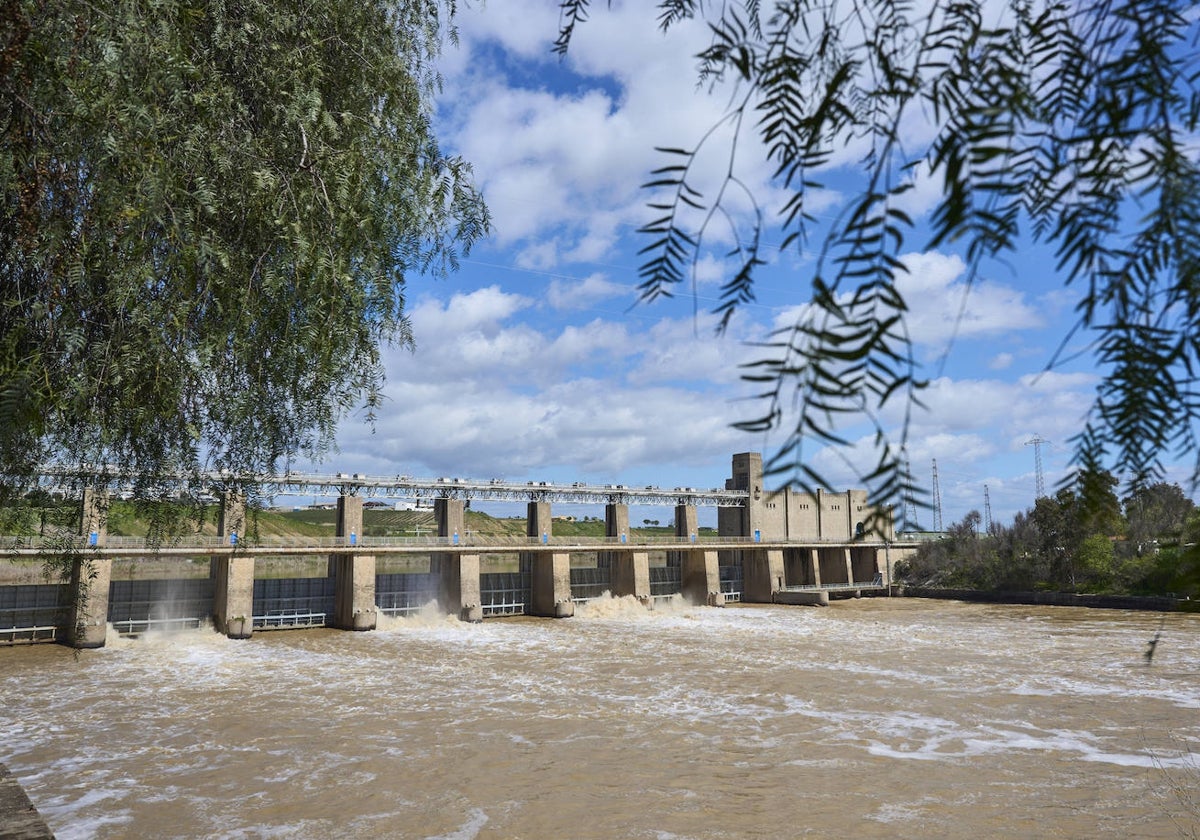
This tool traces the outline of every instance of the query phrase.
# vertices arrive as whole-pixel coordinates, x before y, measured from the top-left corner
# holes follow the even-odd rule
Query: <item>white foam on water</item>
[[[866,814],[866,819],[886,824],[908,822],[922,818],[923,815],[919,807],[908,803],[891,802],[882,804],[874,813]]]
[[[376,632],[389,632],[409,630],[416,628],[441,627],[453,623],[460,623],[459,618],[442,610],[435,599],[424,604],[418,611],[410,614],[393,616],[378,612],[377,617]]]
[[[883,775],[933,771],[912,761],[978,766],[984,779],[990,766],[1040,766],[1052,757],[1058,772],[1083,779],[1113,774],[1094,764],[1133,768],[1188,766],[1181,755],[1154,756],[1127,723],[1116,725],[1102,710],[1142,709],[1159,720],[1200,693],[1193,666],[1178,663],[1200,643],[1179,639],[1177,656],[1151,668],[1105,667],[1111,645],[1088,651],[1085,632],[1063,656],[1051,657],[1067,631],[1048,641],[1044,622],[1031,639],[1027,623],[979,612],[940,625],[937,613],[767,607],[694,608],[675,598],[654,610],[612,597],[578,607],[575,620],[497,619],[471,625],[436,610],[382,622],[379,632],[277,631],[235,641],[209,630],[145,636],[78,656],[40,657],[41,665],[0,672],[0,708],[12,709],[12,720],[0,720],[0,756],[37,792],[57,797],[59,824],[94,819],[92,834],[121,837],[129,810],[177,790],[202,813],[242,807],[225,780],[244,761],[259,768],[246,784],[280,801],[311,783],[313,796],[346,777],[385,790],[398,767],[437,777],[448,756],[475,751],[588,755],[592,742],[683,755],[705,744],[736,748],[723,754],[724,769],[775,765],[843,769],[877,757]],[[427,826],[465,840],[498,831],[507,791],[492,800],[473,790],[441,811],[452,821]],[[247,816],[222,837],[331,837],[347,823],[304,822],[285,808],[277,823],[246,801]],[[348,816],[359,829],[378,829],[400,796]],[[79,809],[80,779],[90,773],[89,782],[114,797]],[[899,806],[869,816],[876,823],[895,822],[902,833],[909,813]],[[412,820],[412,808],[428,807],[427,794],[403,791],[415,801],[396,817]],[[140,768],[155,768],[154,785],[133,781]],[[650,819],[638,836],[676,824]],[[1010,756],[971,764],[978,755]],[[1114,625],[1132,640],[1144,634]],[[1182,741],[1200,734],[1190,723]],[[104,741],[106,727],[120,734]]]
[[[574,618],[585,621],[594,620],[634,620],[652,616],[655,611],[633,596],[623,596],[615,597],[608,591],[604,591],[600,596],[576,605]],[[673,606],[664,606],[663,611],[672,610]]]
[[[477,808],[473,808],[468,814],[465,821],[461,827],[451,833],[439,835],[429,836],[426,840],[473,840],[487,823],[489,818],[485,812]]]
[[[125,791],[85,788],[81,795],[73,796],[69,794],[39,798],[37,808],[52,829],[59,840],[90,840],[111,827],[126,825],[133,821],[130,809],[119,804],[126,796]]]

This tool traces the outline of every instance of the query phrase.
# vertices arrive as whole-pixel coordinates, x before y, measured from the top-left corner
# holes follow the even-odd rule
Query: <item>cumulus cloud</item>
[[[981,278],[968,287],[963,276],[966,268],[960,257],[936,252],[904,254],[901,259],[908,271],[897,276],[896,285],[909,305],[908,324],[911,336],[918,344],[941,351],[953,339],[969,339],[1040,327],[1045,323],[1038,311],[1026,301],[1024,293],[1012,287]]]
[[[632,307],[645,240],[630,234],[650,218],[640,185],[662,160],[655,145],[690,146],[720,118],[729,101],[695,89],[694,54],[710,37],[702,26],[664,39],[655,25],[653,4],[619,4],[600,10],[579,30],[569,58],[562,62],[549,51],[559,21],[556,1],[464,8],[459,18],[463,47],[447,54],[439,132],[446,146],[472,161],[495,220],[495,237],[477,248],[459,276],[412,298],[416,351],[387,350],[387,398],[374,433],[355,423],[345,425],[337,462],[349,470],[548,479],[559,469],[567,478],[664,481],[698,464],[724,476],[732,452],[776,447],[785,435],[750,436],[729,427],[764,408],[742,399],[755,390],[740,379],[741,366],[766,352],[754,343],[806,314],[813,255],[796,247],[783,254],[764,241],[767,263],[756,277],[757,300],[742,307],[724,338],[713,337],[719,284],[730,276],[732,229],[714,227],[695,267],[696,287],[680,288],[678,299]],[[967,294],[961,258],[936,252],[906,254],[898,283],[910,307],[909,328],[923,360],[953,344],[953,360],[921,396],[929,409],[913,416],[908,450],[915,472],[927,477],[932,457],[943,467],[943,496],[962,504],[981,497],[982,481],[992,481],[998,516],[1006,493],[1018,500],[1033,463],[1026,442],[1035,432],[1065,448],[1091,404],[1096,380],[1088,373],[1032,373],[1023,364],[1058,345],[1046,328],[1074,306],[1080,290],[1041,289],[1027,268],[1041,265],[1040,251],[1015,254],[1013,273],[980,278]],[[841,452],[809,446],[804,453],[841,489],[878,457],[861,417],[846,416],[838,428],[856,444]],[[807,207],[821,222],[855,190],[862,149],[845,147],[826,189],[809,193]],[[736,150],[752,191],[770,219],[786,197],[750,142]],[[937,175],[919,168],[905,205],[914,216],[925,214],[939,193]],[[696,175],[709,188],[726,172],[728,148],[717,144]],[[896,401],[879,418],[887,428],[899,428],[905,406]],[[903,127],[906,137],[925,137],[931,128],[915,115]],[[1047,450],[1047,477],[1061,465]]]
[[[385,473],[427,470],[433,473],[516,476],[534,475],[557,466],[569,465],[587,475],[614,475],[653,463],[723,462],[734,450],[747,448],[744,436],[729,427],[739,416],[727,355],[741,346],[695,336],[689,319],[656,318],[647,328],[629,329],[617,322],[598,318],[580,324],[542,323],[531,309],[531,298],[489,286],[445,301],[423,300],[415,307],[412,317],[419,344],[414,352],[394,350],[386,360],[389,374],[384,403],[373,431],[354,423],[344,425],[338,462],[350,468]]]
[[[564,311],[589,309],[601,302],[616,299],[622,299],[628,304],[634,300],[633,290],[628,286],[610,281],[602,274],[593,274],[581,279],[557,277],[552,280],[547,290],[546,301],[551,308]]]

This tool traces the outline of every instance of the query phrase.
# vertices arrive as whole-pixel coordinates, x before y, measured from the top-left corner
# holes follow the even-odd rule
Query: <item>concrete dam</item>
[[[363,476],[308,477],[291,474],[275,480],[275,487],[319,486],[337,490],[337,530],[334,538],[245,539],[245,497],[229,490],[221,494],[217,536],[161,545],[106,534],[107,487],[83,488],[73,571],[70,582],[0,587],[0,643],[57,641],[82,649],[103,646],[109,625],[124,634],[210,624],[231,638],[248,639],[255,631],[322,626],[348,630],[374,630],[380,615],[407,615],[431,605],[469,622],[506,614],[569,618],[577,604],[607,592],[616,597],[631,596],[651,608],[657,599],[681,597],[693,603],[719,606],[729,602],[823,604],[834,594],[886,588],[893,564],[914,547],[896,540],[889,521],[868,506],[865,491],[813,494],[762,490],[762,460],[758,452],[733,455],[732,474],[723,490],[606,487],[439,480],[420,483],[405,476],[388,479]],[[438,533],[428,538],[363,537],[363,501],[375,493],[432,496]],[[472,498],[526,500],[525,539],[486,538],[466,532],[465,508]],[[209,558],[208,577],[159,580],[112,580],[112,561],[140,557]],[[605,538],[591,540],[553,536],[551,503],[575,501],[605,503]],[[675,536],[666,538],[633,537],[629,527],[629,503],[675,503]],[[255,577],[256,558],[327,555],[325,576],[288,578]],[[395,555],[429,559],[427,568],[399,573],[378,573],[376,559]],[[44,540],[10,539],[8,554],[35,558],[49,549]],[[717,506],[718,536],[700,535],[696,514],[700,505]],[[515,570],[496,571],[488,559],[516,554]],[[864,525],[872,516],[888,525],[867,535]]]

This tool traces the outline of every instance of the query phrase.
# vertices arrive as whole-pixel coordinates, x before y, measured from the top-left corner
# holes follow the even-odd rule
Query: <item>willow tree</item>
[[[1168,0],[1111,0],[1083,3],[1060,0],[772,0],[710,4],[696,0],[660,0],[660,24],[669,31],[684,19],[702,18],[712,37],[698,57],[700,82],[725,82],[736,91],[724,120],[728,127],[664,150],[665,162],[652,179],[654,219],[648,226],[640,291],[646,300],[670,294],[688,280],[709,240],[735,241],[736,268],[728,277],[716,310],[724,319],[752,298],[766,233],[788,250],[815,239],[817,256],[805,296],[812,302],[793,325],[773,335],[745,376],[761,386],[761,411],[740,425],[755,432],[783,427],[787,441],[766,465],[770,474],[794,473],[805,482],[824,483],[802,460],[804,442],[843,444],[844,417],[866,417],[876,428],[878,460],[860,476],[881,500],[902,501],[910,481],[904,466],[908,420],[898,429],[883,419],[885,408],[918,405],[923,383],[906,326],[906,302],[896,283],[905,249],[951,247],[963,254],[972,282],[984,266],[1030,241],[1045,243],[1058,254],[1045,279],[1080,289],[1075,334],[1084,334],[1102,374],[1090,416],[1076,440],[1080,474],[1096,474],[1104,467],[1131,474],[1136,487],[1162,475],[1164,457],[1197,457],[1200,410],[1200,185],[1195,136],[1200,110],[1196,45],[1200,27],[1193,3]],[[747,193],[733,150],[752,140],[759,145],[786,200],[778,217],[743,210]],[[848,175],[838,163],[846,149],[863,149],[851,197],[832,223],[817,225],[807,212],[809,197],[825,178]],[[905,213],[904,200],[918,173],[938,180],[941,196],[925,227]],[[699,159],[713,144],[725,143],[730,168],[718,190],[703,191]],[[589,0],[562,0],[558,50],[563,53],[589,10]]]
[[[267,0],[13,0],[0,7],[0,470],[10,489],[47,459],[90,470],[100,463],[145,476],[223,468],[240,473],[271,469],[290,457],[321,454],[347,411],[380,406],[383,345],[413,340],[403,309],[406,274],[444,271],[488,229],[487,214],[463,161],[441,151],[430,122],[438,81],[433,63],[452,32],[453,3],[332,0],[303,5]]]

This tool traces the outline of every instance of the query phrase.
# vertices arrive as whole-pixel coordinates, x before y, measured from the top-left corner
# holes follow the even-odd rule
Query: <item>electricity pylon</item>
[[[1034,446],[1035,456],[1036,491],[1035,500],[1046,496],[1044,483],[1043,464],[1041,450],[1041,444],[1049,442],[1035,433],[1034,437],[1025,444]]]

